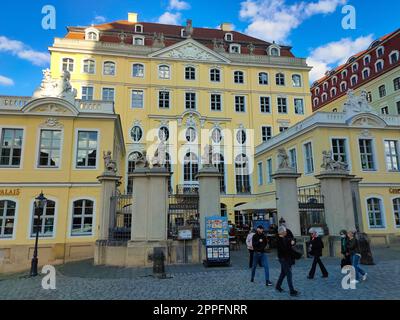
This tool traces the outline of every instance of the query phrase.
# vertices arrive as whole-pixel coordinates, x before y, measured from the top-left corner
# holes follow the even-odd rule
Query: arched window
[[[219,170],[220,178],[219,176],[220,186],[220,191],[221,193],[225,193],[226,192],[225,181],[225,169],[224,158],[222,154],[218,153],[217,153],[213,155],[213,166]]]
[[[367,207],[368,219],[370,228],[383,228],[384,226],[383,222],[382,209],[382,200],[378,198],[370,198],[368,199],[367,200]]]
[[[319,95],[320,91],[320,89],[318,86],[315,90],[315,95]]]
[[[382,60],[378,60],[375,64],[375,71],[378,72],[382,71],[384,67],[384,61]]]
[[[143,78],[144,76],[144,65],[142,64],[134,64],[132,70],[132,76],[138,78]]]
[[[345,92],[347,89],[347,83],[346,82],[342,82],[340,86],[340,88],[341,92]]]
[[[159,129],[158,136],[160,140],[161,141],[165,142],[169,140],[169,129],[166,127],[164,126]]]
[[[362,73],[363,77],[364,80],[368,78],[369,78],[370,74],[370,69],[368,68],[364,68]]]
[[[167,65],[162,65],[160,66],[159,67],[159,78],[162,79],[170,79],[170,67]]]
[[[194,142],[196,140],[197,136],[196,130],[192,127],[189,127],[186,131],[185,136],[187,141],[190,142]]]
[[[96,28],[90,27],[85,30],[85,40],[94,41],[99,41],[100,32]]]
[[[198,162],[198,158],[195,154],[190,152],[185,155],[184,162],[184,184],[197,184],[198,179],[197,178],[198,170],[199,166]]]
[[[292,75],[292,79],[293,87],[301,87],[302,85],[302,83],[301,76],[296,74],[294,75]]]
[[[73,72],[74,70],[74,60],[70,58],[63,58],[62,61],[62,70],[64,71]]]
[[[227,217],[227,206],[225,204],[221,203],[220,208],[221,206],[221,213],[220,211],[221,217]]]
[[[336,85],[338,80],[337,76],[334,76],[332,79],[332,85],[335,86]]]
[[[268,73],[262,72],[260,73],[259,74],[259,84],[262,85],[268,85]]]
[[[354,63],[352,66],[352,72],[355,73],[358,71],[358,63]]]
[[[15,222],[16,216],[16,204],[14,201],[8,200],[1,200],[0,203],[0,239],[8,238],[12,238],[14,233]]]
[[[276,76],[276,85],[280,86],[284,86],[285,84],[285,75],[282,73],[277,73]]]
[[[131,153],[128,158],[127,174],[130,174],[134,172],[136,168],[136,163],[138,159],[142,157],[142,155],[140,152],[134,151],[136,152]],[[133,192],[133,179],[129,177],[127,179],[127,194],[132,194]]]
[[[110,61],[105,61],[103,67],[103,74],[105,75],[114,76],[116,71],[116,64],[114,62]]]
[[[363,60],[364,60],[364,65],[366,66],[370,64],[371,60],[371,56],[370,55],[366,55],[368,56],[365,56]]]
[[[139,126],[134,126],[131,130],[131,137],[134,142],[138,142],[142,139],[143,135],[143,131],[141,127]]]
[[[142,37],[134,37],[133,40],[133,45],[139,46],[143,46],[144,44],[144,38]]]
[[[211,134],[212,141],[217,144],[221,142],[222,140],[222,133],[220,129],[218,128],[214,128]]]
[[[319,98],[314,98],[314,102],[313,103],[314,107],[318,106],[319,102]]]
[[[247,139],[246,131],[242,129],[238,131],[236,135],[237,142],[240,144],[245,144],[245,143]]]
[[[395,222],[396,227],[400,227],[400,198],[397,198],[393,199],[393,210],[394,214]]]
[[[384,53],[385,49],[382,45],[381,47],[380,47],[376,50],[376,54],[378,58],[382,57]]]
[[[235,71],[234,74],[234,83],[239,84],[243,84],[244,82],[244,73],[241,71]]]
[[[185,68],[185,80],[195,80],[196,78],[196,69],[194,67],[190,66]]]
[[[272,56],[280,56],[280,49],[276,47],[270,47],[269,54]]]
[[[324,82],[323,85],[323,90],[326,91],[327,90],[329,86],[328,82]]]
[[[83,73],[90,74],[94,74],[95,72],[95,61],[91,59],[85,59],[83,62]]]
[[[238,194],[244,194],[251,193],[250,182],[250,177],[249,162],[248,158],[245,154],[241,154],[236,157],[235,162],[235,166],[236,186],[236,190]]]
[[[337,89],[336,88],[332,88],[331,91],[331,98],[335,96],[336,96],[337,93]]]
[[[81,199],[83,200],[78,200],[73,202],[72,225],[71,236],[83,236],[92,235],[93,224],[94,212],[94,202],[86,199]]]
[[[351,84],[353,87],[357,85],[358,80],[358,76],[357,75],[353,75],[351,78]]]
[[[347,69],[346,69],[342,71],[341,76],[342,74],[342,79],[345,79],[346,78],[348,73]]]
[[[215,68],[214,68],[210,70],[210,81],[213,82],[220,82],[221,80],[221,73],[219,69]]]
[[[390,54],[390,63],[393,64],[397,63],[399,60],[399,51],[396,50],[394,51]]]
[[[138,33],[143,33],[143,26],[139,24],[138,24],[136,25],[135,26],[135,32]]]
[[[89,32],[87,36],[87,39],[86,40],[98,41],[98,35],[94,32]]]
[[[322,100],[321,98],[322,103],[327,101],[328,97],[328,94],[327,93],[323,93],[322,96]]]
[[[42,209],[37,209],[33,203],[32,221],[31,236],[35,238],[37,230],[39,230],[39,237],[50,237],[54,236],[55,216],[56,203],[51,200],[47,200],[46,206]],[[39,218],[38,214],[38,210],[43,210]]]

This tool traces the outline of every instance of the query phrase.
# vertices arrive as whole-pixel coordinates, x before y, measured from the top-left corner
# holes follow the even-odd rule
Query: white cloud
[[[302,1],[287,5],[286,0],[247,0],[241,3],[240,18],[244,20],[248,20],[250,23],[246,30],[247,33],[255,37],[263,39],[267,41],[275,41],[279,43],[287,42],[291,31],[295,29],[299,26],[307,19],[318,14],[327,14],[335,12],[339,5],[347,3],[347,0],[319,0],[316,2],[308,2]]]
[[[50,61],[50,54],[33,50],[28,46],[22,42],[16,40],[12,40],[4,36],[0,36],[0,52],[5,52],[11,54],[20,58],[21,59],[26,60],[37,66],[47,66]]]
[[[325,72],[345,63],[351,56],[367,48],[374,41],[374,36],[371,34],[367,36],[362,36],[354,40],[350,38],[344,38],[338,41],[328,43],[312,50],[308,59],[307,60],[308,64],[314,68],[310,73],[310,80],[313,82],[324,76]]]
[[[180,24],[181,17],[181,13],[178,12],[178,13],[165,12],[164,14],[159,17],[158,22],[159,23],[163,24],[178,25]]]
[[[12,86],[14,85],[14,81],[10,78],[0,75],[0,86]]]
[[[106,22],[107,20],[107,18],[103,16],[99,15],[96,15],[93,20],[92,23],[93,24],[102,24]]]
[[[179,11],[182,10],[187,10],[191,8],[190,4],[184,1],[176,0],[170,0],[168,8],[168,10],[175,10]]]

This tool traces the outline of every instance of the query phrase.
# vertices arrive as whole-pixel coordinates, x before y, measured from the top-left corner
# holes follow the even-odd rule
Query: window
[[[214,111],[221,111],[222,109],[222,102],[221,95],[219,94],[211,94],[211,110]]]
[[[94,88],[89,86],[86,86],[82,87],[82,100],[85,101],[92,101],[94,97]]]
[[[359,76],[355,75],[351,77],[351,84],[352,86],[356,86],[356,85],[358,81],[358,77]]]
[[[103,88],[102,91],[102,100],[105,101],[109,101],[114,102],[115,96],[115,89],[113,88]]]
[[[78,200],[73,202],[72,226],[71,236],[77,236],[92,235],[93,224],[94,212],[94,202],[90,200]]]
[[[245,96],[235,96],[235,111],[238,112],[244,112],[246,111],[245,100]]]
[[[92,31],[93,32],[88,32],[86,36],[86,40],[98,41],[98,35],[97,33]]]
[[[346,69],[342,71],[341,76],[342,74],[342,79],[345,79],[347,77],[348,73],[347,69]]]
[[[266,164],[267,166],[267,182],[268,184],[272,184],[273,182],[273,177],[272,179],[273,172],[272,163],[272,159],[268,159]]]
[[[391,53],[390,58],[390,63],[393,64],[397,63],[399,60],[399,52],[397,51],[395,51]]]
[[[271,112],[270,105],[270,97],[261,96],[260,99],[260,112],[263,113],[269,113]]]
[[[137,160],[141,158],[142,156],[143,155],[139,152],[134,152],[130,154],[128,158],[128,175],[134,172],[136,168],[136,164]],[[132,194],[133,192],[133,178],[132,178],[128,176],[127,181],[127,194]]]
[[[62,61],[62,70],[64,71],[73,72],[74,70],[74,60],[70,58],[64,58]]]
[[[93,60],[87,59],[83,61],[83,73],[90,74],[95,74],[95,61]]]
[[[364,65],[369,65],[371,61],[371,57],[368,55],[364,57]]]
[[[373,149],[372,140],[370,139],[359,139],[359,147],[361,160],[362,170],[367,171],[372,171],[376,169],[375,166],[374,156]]]
[[[263,166],[262,162],[259,162],[257,165],[258,182],[259,187],[260,186],[263,185]]]
[[[239,144],[245,144],[245,143],[247,139],[246,131],[242,129],[240,131],[239,129],[236,135],[236,138]]]
[[[393,80],[394,87],[394,91],[396,91],[400,90],[400,77],[396,78]]]
[[[116,70],[116,64],[114,62],[110,61],[105,61],[103,67],[103,74],[109,76],[115,76]]]
[[[222,140],[222,134],[221,129],[217,128],[214,128],[211,135],[212,141],[215,143],[220,143]]]
[[[323,85],[323,90],[326,91],[327,91],[329,86],[328,82],[324,82]]]
[[[269,126],[262,126],[262,141],[265,142],[271,139],[272,137],[272,128]]]
[[[347,83],[346,82],[342,82],[340,86],[341,92],[345,92],[347,89]]]
[[[195,129],[193,127],[189,127],[186,131],[186,132],[185,136],[187,141],[190,142],[195,142],[196,138],[197,138],[197,134]]]
[[[319,95],[320,91],[320,89],[318,86],[315,90],[315,95]]]
[[[144,76],[144,65],[140,64],[134,64],[132,70],[132,76],[136,78],[143,78]]]
[[[58,130],[41,130],[40,137],[39,164],[38,162],[38,167],[45,167],[58,168],[60,164],[61,144],[61,138],[62,132]]]
[[[369,92],[367,94],[367,101],[371,103],[373,99],[372,98],[372,94],[373,93]]]
[[[332,85],[335,86],[337,84],[338,80],[337,76],[334,76],[332,79]]]
[[[331,93],[331,97],[332,99],[335,95],[336,97],[337,91],[337,89],[336,88],[332,88],[331,91],[330,95]]]
[[[137,46],[143,46],[144,44],[144,38],[140,37],[134,37],[133,44]]]
[[[35,237],[38,230],[40,237],[52,237],[54,234],[55,212],[56,207],[56,203],[51,200],[47,200],[47,202],[40,217],[37,215],[38,211],[43,209],[37,209],[34,204],[33,208],[32,219],[31,237]]]
[[[313,103],[314,107],[317,107],[319,103],[319,98],[314,98]]]
[[[233,42],[233,35],[230,33],[226,33],[225,36],[225,41],[231,42],[232,40]]]
[[[280,56],[280,50],[278,48],[274,47],[270,49],[270,55],[273,56]]]
[[[221,217],[227,217],[227,207],[226,205],[221,203]]]
[[[244,194],[251,193],[250,182],[250,178],[249,171],[250,171],[248,158],[245,154],[241,154],[236,157],[235,162],[235,166],[236,186],[236,190],[238,194]]]
[[[389,109],[388,106],[384,106],[386,107],[382,107],[381,110],[381,114],[386,115],[390,114],[389,113]]]
[[[289,155],[290,165],[291,167],[296,169],[297,172],[297,155],[296,150],[297,149],[293,148],[289,150]]]
[[[14,233],[15,222],[16,214],[16,204],[14,201],[8,200],[1,200],[0,203],[0,239],[8,238],[12,238]]]
[[[220,82],[221,80],[221,73],[219,69],[214,68],[210,70],[210,81],[213,82]]]
[[[280,126],[279,129],[280,134],[281,133],[289,129],[288,128],[287,126]]]
[[[383,70],[384,64],[383,60],[380,60],[376,62],[375,67],[376,72],[379,72]]]
[[[386,161],[387,169],[390,171],[400,171],[400,162],[399,145],[397,141],[393,140],[385,140],[385,144],[384,142],[385,148]]]
[[[138,33],[143,33],[143,26],[141,25],[135,25],[135,32]]]
[[[185,106],[187,110],[195,110],[196,108],[196,93],[190,92],[186,92],[185,95]]]
[[[400,226],[400,198],[395,198],[397,199],[393,199],[393,208],[395,220],[395,224],[398,229]]]
[[[333,158],[336,162],[337,161],[348,163],[347,148],[347,144],[346,139],[332,139],[331,144],[332,142],[332,152]]]
[[[293,87],[301,87],[302,85],[301,76],[299,75],[292,75],[292,79]]]
[[[367,200],[367,205],[368,219],[370,228],[382,228],[384,227],[382,217],[382,204],[380,199],[376,198],[370,198],[368,199]]]
[[[262,73],[259,73],[259,84],[262,85],[268,85],[268,74],[264,72],[260,72]]]
[[[234,74],[234,83],[239,84],[243,84],[244,82],[244,73],[241,71],[235,71]]]
[[[278,97],[277,100],[278,113],[287,113],[287,98]]]
[[[198,158],[194,153],[188,153],[185,155],[184,162],[184,183],[187,184],[192,184],[198,181],[197,176],[199,167]]]
[[[97,157],[98,137],[98,133],[95,131],[78,131],[77,155],[76,164],[76,168],[95,168],[97,163]]]
[[[304,156],[305,168],[305,172],[306,174],[310,174],[314,172],[313,152],[311,142],[307,142],[309,143],[304,144]]]
[[[382,98],[386,96],[386,89],[385,85],[381,85],[378,90],[379,90],[379,94],[380,98]]]
[[[138,142],[142,139],[143,135],[143,131],[141,127],[139,126],[134,126],[131,130],[131,134],[130,132],[131,137],[134,142]]]
[[[161,127],[159,130],[158,136],[159,136],[160,141],[164,141],[165,142],[169,140],[169,129],[166,127]]]
[[[226,192],[225,181],[225,172],[224,159],[223,155],[218,153],[213,155],[213,164],[218,170],[220,175],[219,179],[220,183],[220,191],[221,193],[225,193]]]
[[[337,113],[338,111],[337,107],[336,109],[335,107],[332,111],[333,113]]]
[[[236,54],[240,54],[241,52],[241,46],[237,44],[231,44],[229,50],[230,53]]]
[[[380,47],[376,50],[376,54],[379,59],[382,55],[383,57],[384,51],[384,47]]]
[[[276,85],[280,86],[284,86],[285,84],[285,75],[283,73],[280,73],[276,74]]]
[[[195,80],[196,78],[196,69],[193,67],[186,67],[185,70],[185,80]]]
[[[304,113],[304,100],[302,99],[295,98],[294,101],[295,110],[295,114],[303,115]]]
[[[352,72],[355,73],[358,71],[358,63],[356,63],[352,65]]]
[[[162,79],[170,79],[170,67],[166,65],[162,65],[160,66],[159,67],[159,78]]]
[[[0,156],[0,167],[19,167],[21,162],[22,149],[23,135],[23,129],[2,129],[1,135]]]
[[[369,68],[365,68],[363,71],[363,78],[364,80],[368,78],[369,78],[370,74],[370,70]]]
[[[141,90],[132,90],[131,95],[131,108],[143,108],[144,106],[144,92]]]
[[[159,108],[164,109],[169,109],[170,107],[170,92],[168,91],[159,91]]]
[[[396,101],[397,110],[397,114],[400,115],[400,101],[398,101],[397,103]]]

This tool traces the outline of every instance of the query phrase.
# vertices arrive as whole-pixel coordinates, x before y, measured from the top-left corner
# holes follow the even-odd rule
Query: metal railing
[[[109,236],[109,241],[116,241],[125,242],[131,240],[131,232],[133,208],[133,202],[132,195],[118,195],[111,198]]]

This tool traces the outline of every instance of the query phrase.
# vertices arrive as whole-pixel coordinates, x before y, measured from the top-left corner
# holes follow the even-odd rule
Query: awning
[[[235,211],[240,211],[259,210],[276,210],[276,200],[263,201],[259,200],[259,201],[250,202],[239,206],[237,207],[235,207]]]

